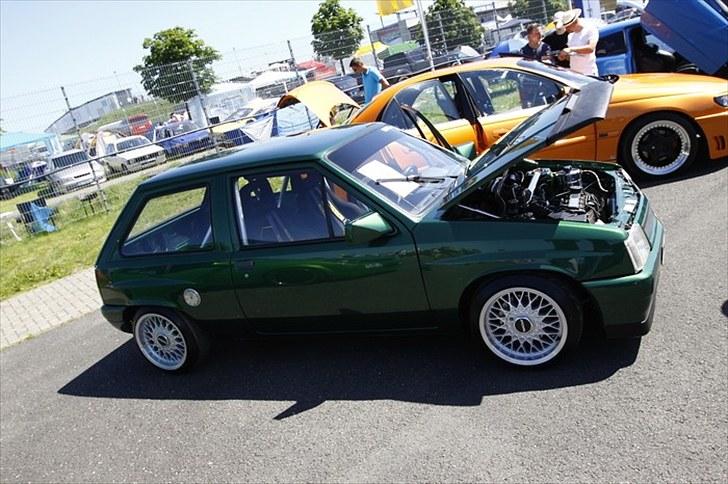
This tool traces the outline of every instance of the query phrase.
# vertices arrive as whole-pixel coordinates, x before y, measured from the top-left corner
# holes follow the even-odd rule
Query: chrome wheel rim
[[[541,364],[551,360],[560,353],[567,339],[568,329],[566,318],[560,306],[548,295],[535,289],[523,287],[514,287],[500,291],[489,298],[481,310],[479,323],[481,335],[488,348],[501,359],[517,365],[530,366]]]
[[[139,318],[135,326],[135,339],[143,355],[153,364],[162,370],[177,370],[185,363],[188,351],[185,339],[180,329],[167,317],[154,313],[148,313]]]
[[[630,148],[632,159],[637,167],[646,174],[657,176],[671,174],[683,166],[689,157],[692,147],[692,142],[688,133],[683,126],[676,122],[667,120],[661,120],[647,123],[636,133]]]

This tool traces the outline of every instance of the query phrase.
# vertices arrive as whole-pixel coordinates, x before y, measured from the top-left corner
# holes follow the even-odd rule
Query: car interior
[[[673,54],[659,49],[657,45],[652,43],[648,43],[643,28],[635,28],[630,31],[630,38],[634,52],[634,58],[636,70],[641,73],[658,72],[674,72],[676,69],[676,60]]]
[[[369,211],[365,205],[354,199],[339,187],[325,179],[321,174],[314,170],[305,170],[274,176],[255,176],[240,178],[238,183],[241,234],[245,244],[250,245],[270,244],[343,237],[345,222],[359,217]]]

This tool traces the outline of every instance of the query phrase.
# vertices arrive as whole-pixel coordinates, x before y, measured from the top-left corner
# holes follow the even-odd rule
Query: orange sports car
[[[539,152],[534,158],[549,159],[583,159],[621,162],[634,176],[659,177],[673,174],[688,167],[700,153],[712,159],[728,156],[728,83],[723,79],[699,75],[654,73],[613,76],[608,80],[614,83],[614,90],[606,119],[580,130]],[[582,87],[588,78],[575,73],[539,62],[515,58],[501,58],[447,68],[421,74],[387,88],[352,117],[351,123],[381,121],[408,130],[416,130],[412,108],[427,118],[449,143],[463,152],[471,150],[473,155],[481,153],[500,137],[529,116],[573,90]],[[433,134],[422,130],[428,138]]]

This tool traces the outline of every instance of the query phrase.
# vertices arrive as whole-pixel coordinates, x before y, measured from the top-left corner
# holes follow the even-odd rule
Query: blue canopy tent
[[[53,133],[44,133],[9,132],[7,133],[0,133],[0,153],[34,144],[43,143],[47,148],[49,153],[56,153],[62,151],[61,145],[57,135]]]

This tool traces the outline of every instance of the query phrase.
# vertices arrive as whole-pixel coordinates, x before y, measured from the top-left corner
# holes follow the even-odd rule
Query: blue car
[[[641,16],[641,22],[644,29],[668,45],[698,67],[702,72],[728,78],[728,5],[725,0],[691,0],[688,8],[678,8],[675,1],[668,0],[650,0]]]
[[[200,128],[198,125],[190,121],[183,121],[167,123],[161,126],[157,126],[154,130],[152,142],[162,147],[168,156],[173,156],[186,155],[213,147],[213,141],[208,130]]]
[[[639,18],[634,18],[627,20],[613,23],[600,28],[596,54],[598,70],[600,75],[613,74],[623,74],[653,72],[695,72],[697,68],[654,35],[644,30]]]
[[[707,13],[713,19],[716,26],[705,31],[702,36],[698,32],[697,25],[693,25],[696,31],[690,38],[702,38],[701,42],[689,42],[666,28],[666,24],[651,17],[650,7],[661,6],[659,10],[662,18],[682,15],[673,2],[662,0],[651,0],[641,18],[634,18],[609,24],[600,28],[596,55],[599,75],[662,72],[681,72],[692,73],[703,72],[711,74],[719,72],[720,66],[728,60],[728,44],[724,42],[728,37],[728,20],[718,14]],[[491,53],[491,57],[519,54],[520,48],[528,42],[520,37],[501,42]],[[694,7],[707,0],[695,0]],[[725,22],[726,28],[720,27],[721,22]],[[706,62],[705,56],[710,57],[710,62]],[[689,31],[689,24],[686,29],[680,26],[685,31]],[[720,35],[724,41],[719,41]],[[546,36],[552,33],[547,31]]]

